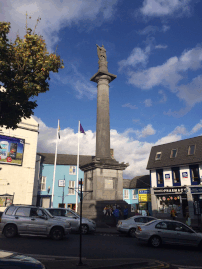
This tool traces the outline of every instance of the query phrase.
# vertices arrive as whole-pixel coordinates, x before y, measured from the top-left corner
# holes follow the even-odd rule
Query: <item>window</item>
[[[172,168],[173,181],[173,185],[175,186],[179,186],[181,184],[180,181],[180,174],[178,166],[177,168]]]
[[[175,158],[177,155],[177,149],[172,149],[171,152],[170,158]]]
[[[126,189],[124,189],[124,199],[129,199],[129,191]]]
[[[41,179],[40,185],[40,189],[41,191],[45,191],[46,189],[46,179],[47,177],[46,176],[42,176]]]
[[[157,175],[157,187],[163,187],[164,183],[163,178],[163,170],[161,169],[156,171]]]
[[[12,208],[12,206],[8,208],[5,214],[8,215],[12,215],[15,209],[14,205]]]
[[[69,189],[69,194],[71,195],[75,195],[75,188],[74,190],[75,186],[75,181],[71,181],[70,179],[69,184],[69,188],[73,188],[71,189]]]
[[[30,213],[30,208],[26,207],[22,207],[18,208],[15,215],[18,216],[29,217]]]
[[[137,222],[142,223],[146,223],[147,221],[147,219],[143,217],[137,217],[139,218],[135,218],[134,221]]]
[[[72,218],[76,217],[71,211],[67,210],[65,212],[65,217]]]
[[[72,175],[76,175],[76,166],[70,166],[69,170],[69,174]]]
[[[160,229],[167,229],[167,222],[159,222],[155,227],[155,228]]]
[[[161,158],[162,153],[161,152],[157,152],[156,155],[155,160],[160,160]]]
[[[31,208],[30,215],[32,217],[40,217],[45,215],[43,211],[41,209],[35,208]]]
[[[173,224],[173,229],[178,232],[191,232],[192,234],[192,230],[189,229],[189,228],[184,225],[180,223],[176,223],[178,222],[174,223]]]
[[[189,145],[188,151],[188,155],[192,155],[195,154],[195,145],[191,145],[190,147]]]
[[[199,169],[198,165],[193,165],[195,166],[190,166],[191,181],[193,184],[199,184],[200,182],[199,173]]]
[[[138,195],[136,194],[135,190],[132,190],[133,199],[138,199]]]

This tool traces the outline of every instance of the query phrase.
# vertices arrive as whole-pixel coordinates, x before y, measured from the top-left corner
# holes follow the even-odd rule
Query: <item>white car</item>
[[[119,220],[117,226],[117,230],[122,233],[127,233],[129,236],[134,237],[135,237],[135,233],[137,228],[137,225],[139,225],[147,223],[156,219],[156,218],[149,216],[142,216],[138,215],[129,218],[125,220]]]

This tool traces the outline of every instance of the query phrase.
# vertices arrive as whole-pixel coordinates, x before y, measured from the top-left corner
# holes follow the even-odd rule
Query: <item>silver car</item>
[[[137,226],[137,225],[144,224],[156,219],[156,218],[149,216],[142,216],[138,215],[129,218],[125,220],[122,220],[118,221],[117,227],[117,231],[121,232],[122,233],[127,233],[129,236],[134,237],[135,237],[135,233]]]
[[[60,217],[66,219],[71,223],[72,231],[77,232],[79,231],[80,225],[80,216],[74,211],[70,209],[60,208],[47,208],[47,209],[52,215],[56,217]],[[96,224],[93,220],[85,218],[82,217],[82,234],[86,234],[90,232],[95,232],[96,228]]]
[[[156,247],[160,247],[163,244],[168,244],[200,247],[202,250],[202,233],[197,233],[189,227],[186,225],[178,221],[166,220],[155,220],[151,222],[141,226],[138,226],[136,231],[136,235],[137,239],[141,242],[147,243],[152,246],[158,248]]]
[[[1,218],[0,229],[6,238],[10,238],[16,236],[17,234],[38,235],[45,235],[50,237],[55,240],[59,240],[63,238],[63,236],[71,232],[71,224],[67,221],[55,218],[45,209],[40,207],[21,205],[14,205],[7,207]]]

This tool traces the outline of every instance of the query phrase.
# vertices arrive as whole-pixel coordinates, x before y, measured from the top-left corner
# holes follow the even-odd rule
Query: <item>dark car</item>
[[[27,256],[17,253],[8,251],[0,250],[0,268],[3,269],[14,269],[15,268],[26,269],[30,268],[29,269],[33,268],[44,269],[46,268],[41,262],[31,257]]]

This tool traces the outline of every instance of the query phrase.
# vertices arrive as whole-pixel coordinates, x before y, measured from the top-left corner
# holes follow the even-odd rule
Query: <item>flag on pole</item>
[[[80,133],[84,133],[86,136],[86,134],[81,124],[80,125]]]
[[[60,123],[58,126],[58,137],[60,140]]]

